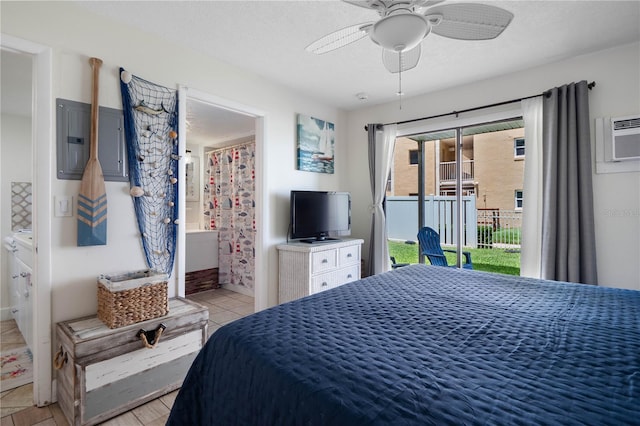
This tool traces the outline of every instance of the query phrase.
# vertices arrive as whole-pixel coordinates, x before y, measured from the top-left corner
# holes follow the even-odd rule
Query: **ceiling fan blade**
[[[386,49],[383,49],[382,58],[385,68],[392,73],[405,72],[417,66],[421,55],[421,45],[419,44],[415,47],[405,52],[398,52]]]
[[[443,2],[445,0],[417,0],[415,1],[414,2],[414,6],[418,8],[424,8],[431,7],[435,5]]]
[[[313,53],[320,54],[326,53],[337,49],[359,40],[367,36],[373,24],[372,22],[368,22],[344,28],[329,34],[312,43],[306,47],[306,50]]]
[[[433,25],[431,31],[434,33],[444,37],[461,40],[483,40],[492,39],[501,34],[511,21],[514,15],[510,12],[504,9],[488,5],[473,3],[459,3],[432,7],[427,10],[426,16],[429,21],[436,20],[441,16],[441,20],[437,25]]]
[[[353,5],[365,8],[371,9],[375,8],[373,6],[374,1],[368,0],[342,0],[342,1],[347,3]]]

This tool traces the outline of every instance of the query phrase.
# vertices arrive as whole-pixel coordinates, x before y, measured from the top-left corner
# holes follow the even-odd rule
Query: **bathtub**
[[[218,231],[214,231],[195,229],[186,229],[186,249],[185,270],[187,273],[197,271],[218,268]]]

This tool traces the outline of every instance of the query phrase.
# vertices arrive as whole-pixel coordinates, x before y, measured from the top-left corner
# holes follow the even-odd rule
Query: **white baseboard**
[[[51,389],[52,387],[52,394],[51,403],[56,403],[57,401],[57,379],[53,379],[52,382]]]
[[[11,313],[11,308],[9,307],[2,307],[4,308],[0,308],[0,321],[4,321],[8,320],[13,319],[13,317]]]

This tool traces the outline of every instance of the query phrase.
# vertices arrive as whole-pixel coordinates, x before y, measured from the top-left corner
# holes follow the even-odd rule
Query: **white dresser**
[[[311,243],[294,242],[277,246],[279,253],[279,303],[283,303],[339,286],[346,283],[360,279],[361,247],[364,241],[360,239],[343,239],[339,241]]]

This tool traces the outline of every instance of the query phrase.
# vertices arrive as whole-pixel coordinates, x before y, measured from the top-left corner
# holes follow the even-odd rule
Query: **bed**
[[[443,267],[410,265],[266,310],[226,325],[215,332],[195,360],[173,405],[167,425],[324,425],[563,424],[605,425],[640,424],[640,291],[608,288],[539,280]]]

